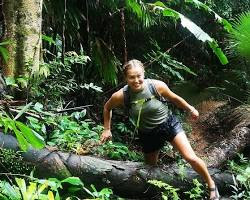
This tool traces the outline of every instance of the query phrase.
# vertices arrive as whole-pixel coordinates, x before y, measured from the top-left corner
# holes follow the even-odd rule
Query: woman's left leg
[[[156,166],[157,164],[158,159],[159,155],[159,150],[156,150],[156,151],[148,153],[144,153],[144,157],[145,163],[152,166]]]
[[[180,153],[183,157],[192,167],[197,173],[201,175],[208,185],[209,188],[214,188],[215,186],[215,184],[209,173],[206,165],[205,162],[198,157],[197,157],[190,144],[185,133],[183,132],[181,132],[177,134],[171,143]],[[211,198],[215,196],[215,192],[213,191],[211,192],[210,193],[210,198]]]

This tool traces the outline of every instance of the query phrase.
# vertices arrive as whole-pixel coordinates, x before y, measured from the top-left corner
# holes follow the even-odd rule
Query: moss
[[[4,173],[21,174],[25,174],[29,175],[33,168],[33,166],[29,164],[24,161],[21,155],[21,152],[16,152],[12,150],[8,149],[1,149],[0,147],[0,172]]]

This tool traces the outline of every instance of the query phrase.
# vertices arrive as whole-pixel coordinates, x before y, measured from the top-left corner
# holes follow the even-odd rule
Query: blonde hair
[[[134,67],[138,67],[138,66],[142,68],[144,71],[144,66],[142,62],[138,60],[134,59],[133,59],[129,61],[123,65],[123,73],[125,77],[127,75],[127,71],[132,68]]]

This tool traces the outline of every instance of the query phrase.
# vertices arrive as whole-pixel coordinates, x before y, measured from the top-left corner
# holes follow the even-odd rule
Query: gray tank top
[[[143,90],[138,92],[134,92],[131,90],[129,90],[130,94],[130,99],[132,103],[131,106],[131,110],[130,108],[129,113],[136,125],[138,118],[138,116],[141,108],[141,112],[139,124],[139,130],[149,130],[154,128],[158,125],[164,122],[168,116],[168,108],[166,104],[160,101],[156,98],[152,98],[148,101],[143,103],[144,104],[138,103],[133,103],[136,101],[140,102],[139,101],[143,99],[147,99],[155,95],[151,93],[149,88],[148,83],[149,80],[145,79],[144,82],[145,86]]]

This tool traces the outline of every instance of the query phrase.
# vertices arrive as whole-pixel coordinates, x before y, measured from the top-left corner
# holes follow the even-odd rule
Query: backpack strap
[[[123,92],[124,100],[123,98],[124,104],[124,108],[125,112],[128,116],[129,112],[129,110],[131,106],[130,98],[129,87],[130,86],[126,85],[123,87]]]
[[[166,100],[162,95],[160,95],[155,86],[155,85],[151,79],[148,79],[148,86],[150,91],[155,97],[155,98],[164,103],[167,102],[167,98]]]
[[[127,85],[126,84],[123,88],[124,104],[124,110],[127,116],[128,114],[129,116],[129,111],[131,107],[130,90],[129,86]],[[148,86],[151,93],[155,98],[164,103],[169,102],[164,97],[160,95],[155,86],[155,85],[151,79],[147,79],[148,83]],[[145,100],[146,101],[150,100],[153,98],[151,97]]]

